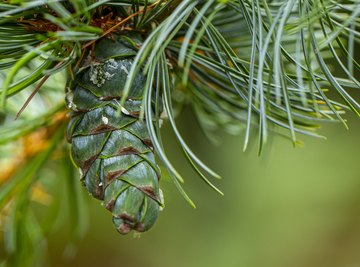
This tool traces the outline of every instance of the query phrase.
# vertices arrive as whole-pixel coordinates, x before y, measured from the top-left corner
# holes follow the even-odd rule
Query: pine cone
[[[72,116],[68,129],[68,139],[72,144],[71,154],[74,162],[80,170],[82,182],[90,194],[96,198],[102,200],[105,207],[112,212],[114,225],[120,233],[125,234],[133,230],[141,232],[148,230],[156,221],[161,204],[160,190],[158,185],[159,177],[159,170],[155,162],[153,149],[145,121],[139,119],[145,81],[145,77],[141,74],[137,75],[126,101],[118,116],[119,103],[136,51],[132,48],[130,43],[123,40],[123,36],[118,36],[114,39],[103,39],[96,44],[95,57],[75,75],[75,79],[68,84],[66,98],[68,106],[72,111]]]

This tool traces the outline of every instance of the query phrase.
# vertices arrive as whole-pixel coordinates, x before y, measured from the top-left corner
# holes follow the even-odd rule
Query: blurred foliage
[[[81,238],[86,231],[86,218],[82,215],[86,210],[79,194],[80,186],[68,154],[68,148],[64,139],[65,129],[68,122],[64,108],[62,91],[64,82],[64,75],[58,75],[51,78],[50,83],[54,85],[35,96],[28,109],[22,114],[23,118],[12,123],[7,127],[1,129],[0,163],[2,170],[0,177],[1,190],[0,197],[1,215],[1,237],[3,241],[1,253],[2,259],[6,259],[6,266],[32,266],[36,263],[41,267],[47,246],[46,236],[63,225],[66,220],[72,224],[69,230],[68,239],[69,244]],[[22,95],[17,95],[8,102],[9,116],[14,117],[18,111],[18,103],[25,102],[30,93],[26,92]],[[29,92],[34,88],[30,87]]]

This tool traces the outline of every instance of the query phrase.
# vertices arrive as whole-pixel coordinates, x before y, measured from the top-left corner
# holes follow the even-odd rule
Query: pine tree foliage
[[[48,0],[30,1],[6,0],[0,2],[0,163],[3,171],[0,175],[0,223],[7,256],[5,263],[11,266],[31,266],[41,258],[40,251],[45,245],[46,235],[55,228],[63,206],[68,204],[74,242],[83,235],[85,224],[80,214],[84,209],[69,154],[69,146],[65,140],[65,130],[69,122],[69,111],[64,101],[66,84],[71,84],[84,68],[96,65],[95,51],[102,40],[126,42],[131,49],[132,63],[115,108],[119,117],[139,74],[145,77],[138,118],[144,122],[160,165],[167,170],[179,191],[190,204],[195,205],[182,187],[184,179],[172,163],[163,145],[166,136],[161,134],[160,126],[163,120],[170,125],[187,160],[202,179],[215,190],[221,193],[210,181],[220,177],[192,151],[182,136],[183,130],[177,127],[176,116],[185,105],[191,107],[200,127],[210,140],[216,140],[216,129],[222,129],[232,134],[240,132],[246,149],[251,141],[257,142],[260,153],[270,134],[280,134],[296,145],[301,135],[322,137],[318,131],[320,124],[339,121],[347,127],[345,112],[350,111],[359,116],[360,105],[356,99],[356,91],[360,89],[359,76],[360,65],[356,56],[356,48],[360,41],[360,2],[356,0],[345,1],[321,0],[254,1],[242,0],[99,0],[78,0],[74,1]],[[110,46],[104,53],[109,59],[116,51]],[[58,191],[59,179],[65,180],[63,191]],[[39,202],[47,208],[39,212]],[[68,203],[63,203],[64,195],[68,196]],[[133,39],[133,33],[141,37]]]

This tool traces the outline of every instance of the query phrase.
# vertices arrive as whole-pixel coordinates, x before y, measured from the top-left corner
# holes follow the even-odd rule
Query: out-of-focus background
[[[224,198],[217,194],[201,181],[179,156],[176,144],[172,142],[169,128],[165,127],[165,135],[169,134],[169,148],[174,151],[171,156],[175,163],[186,179],[185,188],[197,205],[197,209],[192,209],[179,194],[173,184],[164,177],[161,183],[166,200],[166,207],[154,228],[150,231],[139,236],[120,236],[113,227],[110,214],[96,200],[90,199],[88,235],[75,246],[67,246],[67,236],[60,231],[51,235],[48,247],[50,252],[49,261],[50,266],[87,267],[97,266],[156,267],[170,266],[175,267],[265,267],[351,267],[360,266],[360,144],[359,140],[360,124],[356,119],[349,119],[350,130],[346,130],[341,124],[325,124],[320,132],[328,138],[325,140],[301,136],[304,143],[303,148],[294,148],[290,142],[280,137],[271,137],[262,155],[258,158],[256,143],[246,152],[242,152],[243,140],[241,136],[221,135],[222,142],[220,146],[213,146],[192,126],[194,122],[187,119],[185,114],[179,123],[186,139],[203,160],[223,176],[223,180],[215,182],[225,194]]]

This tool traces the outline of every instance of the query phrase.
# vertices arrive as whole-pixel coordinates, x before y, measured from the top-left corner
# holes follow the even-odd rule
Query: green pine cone
[[[114,225],[120,233],[126,234],[132,230],[142,232],[151,228],[157,219],[161,203],[160,189],[158,183],[160,175],[154,157],[153,149],[145,121],[139,119],[145,80],[144,75],[138,74],[121,111],[120,117],[118,113],[119,103],[136,50],[130,47],[134,44],[124,40],[126,36],[117,36],[116,39],[103,39],[96,44],[95,57],[91,58],[91,62],[75,75],[75,79],[68,83],[66,99],[68,106],[72,111],[72,117],[68,127],[68,139],[72,146],[71,153],[73,161],[80,170],[82,182],[90,194],[96,198],[102,200],[105,207],[112,213]]]

